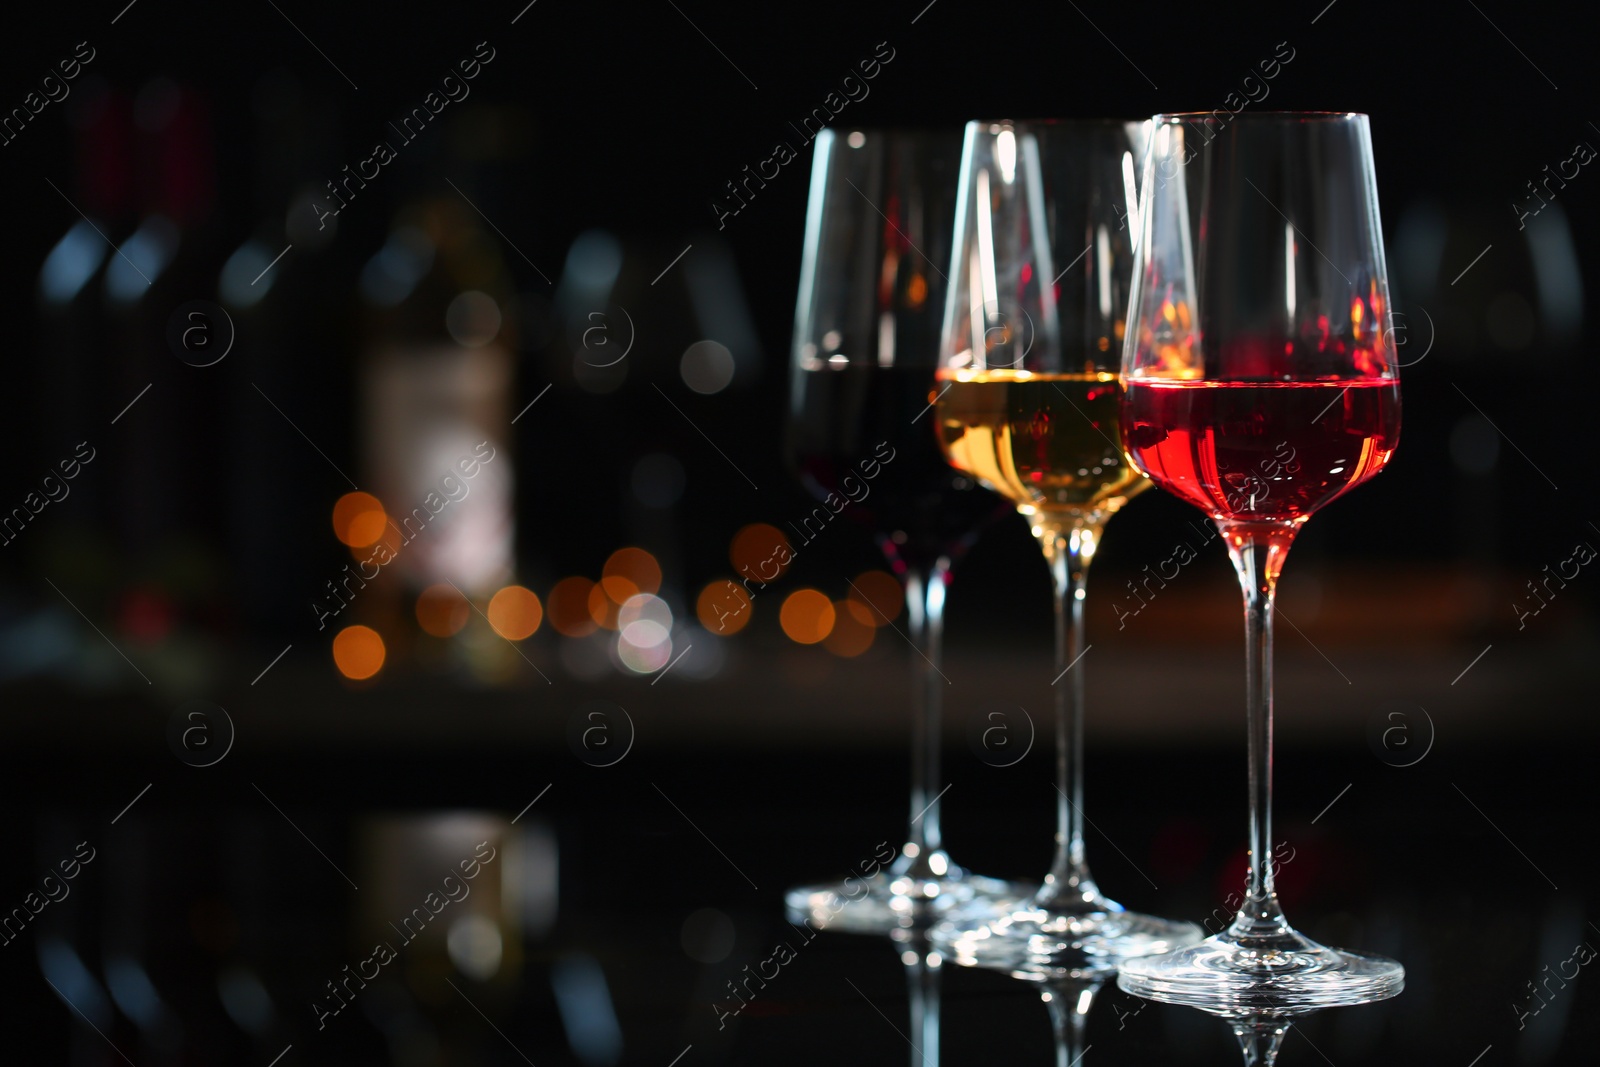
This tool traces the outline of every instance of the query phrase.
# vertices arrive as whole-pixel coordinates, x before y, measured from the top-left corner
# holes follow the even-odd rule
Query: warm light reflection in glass
[[[454,587],[444,582],[427,587],[420,595],[415,606],[415,613],[419,626],[430,635],[443,638],[456,634],[466,625],[471,612],[471,606],[465,597]]]
[[[369,547],[378,541],[387,525],[387,515],[381,502],[371,494],[355,491],[341,496],[334,506],[332,520],[335,534],[342,543],[353,548]]]
[[[795,642],[808,645],[824,641],[833,629],[836,621],[836,614],[833,604],[825,594],[813,589],[800,589],[790,594],[784,601],[780,610],[780,624],[785,634]]]
[[[512,641],[523,640],[536,632],[543,619],[544,611],[537,595],[523,586],[511,585],[498,590],[490,600],[486,613],[490,625],[500,636]]]
[[[353,625],[341,630],[333,640],[332,649],[336,667],[346,677],[353,680],[365,680],[376,674],[384,665],[386,654],[385,646],[381,636],[374,630],[364,625]]]
[[[594,583],[585,578],[575,576],[561,580],[551,589],[547,602],[547,611],[552,627],[559,633],[568,637],[582,637],[595,632],[597,626],[589,611],[590,598],[596,587]]]

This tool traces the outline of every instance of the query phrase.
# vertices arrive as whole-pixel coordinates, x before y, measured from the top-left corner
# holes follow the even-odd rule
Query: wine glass
[[[961,133],[826,129],[816,137],[794,335],[786,450],[803,483],[823,503],[800,524],[809,538],[826,537],[835,513],[868,527],[904,588],[914,696],[909,836],[891,866],[860,879],[790,890],[785,899],[792,916],[835,929],[882,933],[959,907],[985,909],[987,902],[1014,899],[1027,891],[1002,881],[972,875],[951,862],[941,843],[940,786],[941,696],[949,681],[940,668],[942,617],[952,563],[971,545],[981,527],[1005,510],[996,496],[947,467],[939,450],[931,402],[961,146]],[[870,605],[888,619],[888,605]]]
[[[1275,1010],[1357,1003],[1393,996],[1403,988],[1403,968],[1394,961],[1326,948],[1293,931],[1282,913],[1274,887],[1271,814],[1272,734],[1271,643],[1274,587],[1296,534],[1314,511],[1380,472],[1396,448],[1400,426],[1400,398],[1367,116],[1358,113],[1282,113],[1241,114],[1222,121],[1211,115],[1158,115],[1146,165],[1134,289],[1124,352],[1123,434],[1129,454],[1156,484],[1207,512],[1220,529],[1243,590],[1246,628],[1250,820],[1247,898],[1228,929],[1189,949],[1124,963],[1118,982],[1128,993],[1199,1007]]]
[[[1200,939],[1197,927],[1134,913],[1102,895],[1086,865],[1083,835],[1084,600],[1087,572],[1108,519],[1148,483],[1124,456],[1118,428],[1120,345],[1132,273],[1136,178],[1147,139],[1147,122],[1090,120],[1034,123],[978,122],[967,124],[936,401],[941,442],[952,465],[1001,493],[1026,517],[1051,569],[1055,596],[1058,829],[1054,862],[1038,893],[1011,912],[976,927],[947,922],[937,932],[957,961],[1041,978],[1109,971],[1125,956],[1164,952]]]
[[[1076,978],[1064,977],[1051,980],[1039,993],[1045,1003],[1051,1020],[1056,1057],[1056,1067],[1079,1067],[1089,1047],[1086,1042],[1087,1020],[1095,999],[1104,983],[1106,975],[1102,974],[1092,978]]]

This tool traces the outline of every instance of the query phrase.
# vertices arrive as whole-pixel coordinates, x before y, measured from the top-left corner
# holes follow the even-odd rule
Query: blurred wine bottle
[[[480,167],[453,149],[450,126],[418,136],[380,176],[403,192],[388,235],[360,270],[360,290],[365,308],[361,361],[364,486],[370,484],[390,519],[379,543],[387,549],[362,568],[364,578],[380,567],[385,576],[360,591],[356,602],[368,624],[404,643],[415,637],[419,622],[433,638],[445,638],[473,675],[486,680],[503,678],[519,664],[514,650],[482,629],[481,619],[460,598],[483,604],[514,577],[513,458],[509,445],[515,338],[506,310],[514,291],[499,237],[473,206],[481,186]]]
[[[326,593],[324,582],[349,560],[329,533],[329,514],[338,496],[352,489],[341,470],[353,475],[353,319],[355,237],[340,233],[340,218],[316,211],[322,174],[331,172],[338,153],[338,108],[283,68],[259,78],[249,97],[251,194],[241,209],[244,225],[214,281],[216,298],[234,327],[234,349],[225,365],[232,463],[228,500],[234,597],[250,630],[261,635],[304,634],[315,619],[311,603]],[[296,427],[317,443],[308,449]]]
[[[101,608],[118,634],[142,654],[143,671],[157,683],[192,687],[211,661],[196,646],[218,632],[225,517],[216,488],[225,483],[229,459],[215,369],[182,365],[169,342],[169,324],[182,305],[209,295],[226,249],[226,214],[218,206],[212,101],[204,94],[164,77],[143,83],[133,99],[133,171],[137,223],[106,264],[101,290],[107,322],[105,370],[100,384],[115,424],[96,428],[106,441],[95,473],[114,487],[106,524],[118,546],[113,569],[103,582]],[[190,339],[209,335],[217,349],[225,345],[222,323],[207,321]]]
[[[107,528],[115,482],[103,469],[86,468],[81,459],[101,456],[113,433],[109,423],[125,401],[110,383],[110,340],[102,295],[105,269],[134,227],[132,104],[127,95],[96,75],[87,75],[67,102],[66,114],[72,142],[69,173],[52,180],[60,193],[60,235],[51,245],[39,269],[37,357],[33,362],[34,423],[17,458],[39,473],[55,475],[61,487],[39,518],[51,531],[45,537],[8,526],[5,537],[19,541],[12,563],[43,557],[44,571],[59,574],[69,566],[80,576],[104,575],[112,569]]]
[[[99,78],[86,78],[69,102],[68,117],[74,143],[71,176],[56,183],[73,204],[61,203],[62,232],[42,263],[38,281],[40,317],[38,374],[45,426],[58,425],[63,439],[74,434],[73,443],[91,433],[104,439],[103,426],[117,411],[103,386],[106,342],[100,295],[95,283],[115,254],[113,242],[124,240],[133,227],[132,122],[131,103],[125,95]]]

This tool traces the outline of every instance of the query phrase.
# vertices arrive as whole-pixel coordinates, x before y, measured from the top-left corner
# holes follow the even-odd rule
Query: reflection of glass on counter
[[[370,981],[372,971],[396,964],[412,985],[435,985],[454,971],[476,982],[515,981],[522,965],[521,935],[542,936],[555,917],[557,861],[555,839],[545,825],[523,818],[515,828],[502,816],[471,812],[446,812],[415,816],[385,816],[368,821],[360,835],[363,856],[361,910],[357,918],[355,949],[367,953],[355,969]]]

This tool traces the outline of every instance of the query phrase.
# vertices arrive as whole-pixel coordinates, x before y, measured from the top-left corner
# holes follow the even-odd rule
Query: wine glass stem
[[[1253,1020],[1246,1019],[1234,1023],[1234,1032],[1243,1053],[1245,1067],[1273,1067],[1285,1035],[1292,1024],[1286,1019],[1275,1020],[1271,1019]]]
[[[910,568],[905,582],[911,642],[918,654],[912,660],[914,705],[913,709],[910,820],[907,843],[903,854],[911,859],[910,872],[943,876],[945,870],[928,868],[930,855],[941,851],[940,800],[941,731],[943,687],[948,684],[941,670],[944,599],[952,561],[941,555],[929,568]]]
[[[930,966],[928,958],[929,949],[925,941],[906,951],[906,966],[909,999],[912,1067],[938,1067],[940,1055],[940,971],[939,966]]]
[[[1219,524],[1243,591],[1246,631],[1246,685],[1250,803],[1249,812],[1249,869],[1246,899],[1235,918],[1231,931],[1237,936],[1272,935],[1287,928],[1275,891],[1272,851],[1272,806],[1273,724],[1272,643],[1275,585],[1296,529],[1274,524]]]
[[[1087,571],[1099,539],[1101,522],[1089,517],[1073,516],[1035,521],[1033,529],[1052,571],[1056,638],[1055,691],[1058,826],[1054,861],[1035,901],[1046,907],[1063,902],[1081,905],[1099,897],[1085,862],[1083,832],[1083,728],[1085,696],[1083,657],[1087,650],[1084,641],[1084,605]]]
[[[1046,1002],[1055,1039],[1057,1067],[1079,1067],[1084,1053],[1088,1008],[1097,989],[1089,987],[1074,988],[1064,983],[1052,988],[1051,998]],[[1082,995],[1085,990],[1089,994],[1086,1000]]]

